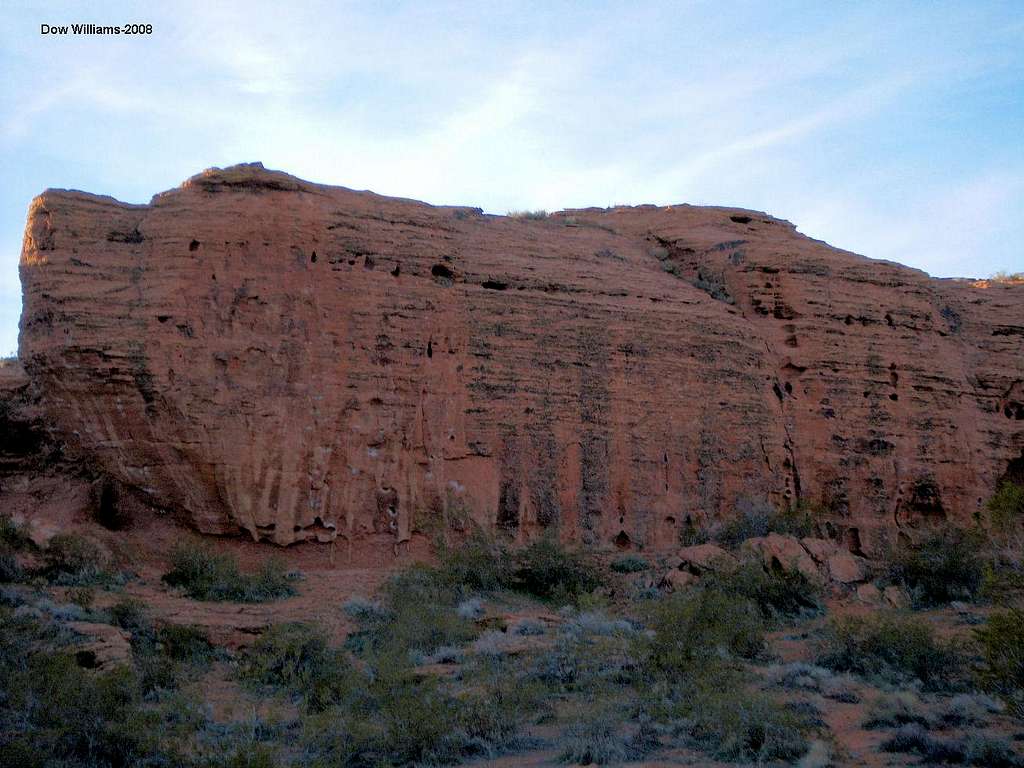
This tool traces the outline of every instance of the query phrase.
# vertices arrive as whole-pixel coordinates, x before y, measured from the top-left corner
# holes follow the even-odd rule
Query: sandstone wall
[[[555,526],[564,538],[593,546],[674,547],[681,527],[720,520],[742,499],[819,503],[853,550],[929,518],[968,521],[1013,462],[1024,459],[1024,287],[931,279],[919,271],[833,249],[764,214],[733,209],[674,206],[565,211],[542,220],[518,219],[310,184],[256,164],[204,172],[142,207],[79,192],[48,190],[31,205],[21,263],[24,298],[20,353],[52,423],[75,451],[132,492],[212,533],[244,532],[279,543],[374,536],[397,540],[474,520],[524,538]]]

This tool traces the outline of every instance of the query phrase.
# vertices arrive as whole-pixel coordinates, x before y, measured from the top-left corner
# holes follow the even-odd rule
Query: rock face
[[[819,504],[835,536],[857,553],[924,519],[968,521],[1004,474],[1024,471],[1024,287],[932,279],[916,270],[847,253],[802,236],[789,223],[746,210],[684,206],[570,210],[543,218],[505,217],[311,184],[255,164],[205,172],[140,206],[79,192],[47,190],[31,204],[21,263],[24,298],[20,356],[61,439],[122,489],[211,533],[246,532],[277,543],[377,536],[384,542],[475,521],[524,539],[549,528],[590,546],[678,548],[679,532],[728,516],[739,497]]]

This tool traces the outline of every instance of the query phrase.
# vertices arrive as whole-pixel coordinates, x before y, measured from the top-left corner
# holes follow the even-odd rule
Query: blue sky
[[[78,188],[140,203],[206,167],[255,160],[309,179],[438,203],[472,204],[499,214],[511,209],[682,202],[744,206],[790,219],[801,231],[847,249],[912,265],[937,276],[981,276],[1024,268],[1024,2],[684,2],[563,3],[297,2],[27,3],[3,0],[0,17],[0,354],[15,349],[20,301],[17,267],[26,210],[32,197],[47,187]],[[144,37],[43,37],[39,24],[121,24],[132,21],[154,24],[154,35]]]

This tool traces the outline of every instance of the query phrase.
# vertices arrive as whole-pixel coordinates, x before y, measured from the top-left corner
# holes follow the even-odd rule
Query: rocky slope
[[[564,538],[600,547],[675,548],[683,528],[713,523],[744,503],[807,501],[820,507],[832,532],[857,553],[930,519],[968,521],[1005,473],[1024,473],[1024,286],[934,280],[916,270],[847,253],[799,235],[791,224],[752,211],[684,206],[569,210],[543,218],[502,217],[308,183],[255,164],[205,172],[140,206],[79,192],[48,190],[31,204],[21,263],[24,298],[20,354],[50,423],[71,451],[98,467],[123,497],[174,513],[206,533],[239,532],[283,544],[314,538],[395,542],[474,521],[526,538],[556,526]]]

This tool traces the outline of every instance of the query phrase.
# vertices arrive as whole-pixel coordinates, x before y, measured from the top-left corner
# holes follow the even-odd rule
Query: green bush
[[[375,614],[369,613],[361,620],[357,620],[360,630],[349,637],[349,645],[357,650],[371,655],[409,658],[410,653],[428,655],[443,647],[461,645],[475,638],[480,632],[472,621],[459,615],[456,610],[462,594],[461,590],[451,585],[444,575],[437,570],[426,566],[416,565],[395,576],[383,586],[382,595],[385,610]]]
[[[613,560],[610,566],[611,570],[618,573],[633,573],[642,572],[650,569],[650,564],[643,558],[636,555],[626,555]]]
[[[0,514],[0,550],[6,549],[16,551],[33,549],[34,546],[25,527],[14,522],[12,518],[6,514]]]
[[[731,549],[737,547],[747,539],[767,536],[770,532],[800,538],[811,535],[814,530],[814,516],[811,510],[805,506],[778,508],[763,500],[738,499],[736,514],[717,529],[714,534],[715,541]]]
[[[49,542],[43,554],[47,576],[56,583],[66,585],[108,584],[114,580],[114,576],[109,569],[109,560],[97,543],[92,540],[76,534],[57,534]]]
[[[564,762],[580,765],[603,765],[621,763],[633,755],[621,733],[622,717],[610,712],[600,711],[584,717],[570,724],[563,738],[564,744],[559,758]]]
[[[512,570],[510,553],[506,547],[478,529],[459,546],[444,549],[441,553],[438,569],[448,583],[453,586],[461,586],[471,590],[484,591],[493,591],[509,587],[512,580]]]
[[[735,594],[752,602],[766,621],[773,622],[805,616],[815,615],[821,611],[820,587],[797,569],[787,571],[777,567],[767,567],[755,559],[745,559],[737,570],[711,574],[707,579],[708,585],[727,593]]]
[[[763,621],[755,605],[745,598],[729,594],[718,589],[711,588],[675,594],[660,602],[655,608],[651,624],[653,637],[642,636],[638,640],[648,668],[654,672],[654,676],[673,679],[690,674],[711,659],[721,659],[724,654],[739,658],[754,658],[764,650],[764,630]]]
[[[514,554],[515,566],[512,582],[513,586],[521,591],[546,599],[564,599],[575,600],[601,586],[601,580],[597,570],[591,562],[581,554],[568,550],[552,537],[544,537],[525,546]]]
[[[915,607],[928,607],[945,604],[954,600],[971,600],[977,596],[982,585],[985,568],[984,539],[978,530],[946,529],[930,533],[918,545],[901,544],[892,552],[889,573],[890,581],[907,589]]]
[[[325,633],[320,629],[306,624],[292,623],[272,626],[259,638],[242,658],[239,672],[242,679],[253,684],[279,687],[304,700],[307,707],[313,711],[320,711],[357,695],[360,685],[355,672],[343,650],[329,645]]]
[[[980,598],[996,605],[1012,605],[1021,603],[1024,598],[1024,570],[1019,562],[990,562],[985,564],[979,595]]]
[[[133,636],[144,635],[152,635],[154,630],[152,621],[145,603],[136,598],[124,598],[107,609],[112,624],[123,629]]]
[[[916,679],[921,681],[927,690],[956,690],[964,685],[963,672],[966,666],[966,660],[953,644],[940,641],[927,623],[919,618],[884,615],[845,617],[832,619],[818,650],[817,664],[841,672],[849,672],[895,684],[904,684]]]
[[[265,560],[255,573],[244,573],[240,571],[237,560],[231,553],[214,553],[205,547],[192,545],[181,545],[172,552],[171,569],[162,577],[164,582],[171,586],[180,588],[192,599],[207,601],[263,602],[293,596],[295,592],[281,563],[273,558]]]
[[[139,677],[132,668],[122,667],[100,672],[80,668],[66,639],[56,633],[54,628],[0,609],[0,756],[4,765],[33,765],[16,761],[29,754],[39,765],[75,767],[181,764],[179,759],[161,749],[159,739],[163,732],[159,713],[143,706]]]
[[[985,625],[975,630],[982,651],[983,665],[980,675],[982,686],[1003,698],[1012,712],[1019,717],[1024,717],[1024,610],[1010,609],[992,614]]]
[[[25,573],[18,560],[13,552],[0,550],[0,583],[13,583],[21,581],[25,578]]]
[[[649,677],[638,689],[640,710],[658,720],[666,721],[688,734],[694,746],[721,760],[763,763],[779,760],[789,762],[803,755],[809,747],[808,734],[814,729],[814,718],[786,706],[779,699],[748,687],[750,676],[748,670],[708,652],[700,663],[673,667],[666,675]]]
[[[981,768],[1020,768],[1024,763],[1006,739],[985,734],[971,734],[959,739],[943,739],[932,736],[920,724],[909,724],[901,727],[888,739],[880,745],[883,751],[921,755],[923,764],[952,764],[974,766]]]
[[[998,487],[996,491],[986,504],[990,523],[995,532],[1002,535],[1007,535],[1017,531],[1024,519],[1024,487],[1009,481],[1003,481]]]

